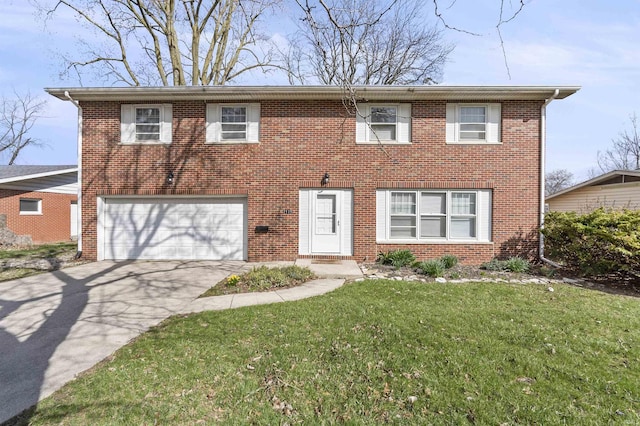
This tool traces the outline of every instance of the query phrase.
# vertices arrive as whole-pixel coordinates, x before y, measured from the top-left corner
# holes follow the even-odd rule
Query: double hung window
[[[490,237],[490,210],[491,198],[489,190],[413,190],[379,190],[377,197],[377,240],[455,241],[488,241]]]
[[[226,143],[230,144],[239,143],[259,143],[260,114],[260,104],[221,104],[207,103],[206,120],[206,143]]]
[[[156,144],[171,143],[172,135],[172,104],[140,105],[123,104],[121,107],[121,143],[126,144]]]
[[[485,104],[464,104],[448,103],[446,109],[446,143],[474,144],[496,144],[501,142],[501,104],[497,103]]]
[[[387,144],[407,144],[411,142],[411,104],[386,104],[362,103],[357,105],[356,116],[356,143],[363,144],[376,144],[380,143]]]

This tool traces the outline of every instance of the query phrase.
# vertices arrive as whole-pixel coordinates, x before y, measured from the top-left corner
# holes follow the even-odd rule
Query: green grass
[[[543,285],[472,284],[449,285],[369,280],[348,285],[324,296],[293,302],[171,318],[119,351],[112,358],[40,403],[31,421],[35,424],[207,424],[217,422],[229,424],[415,424],[640,424],[640,300],[561,285],[551,292]]]
[[[45,244],[22,249],[16,249],[0,250],[0,259],[13,259],[30,258],[35,259],[55,257],[68,252],[75,252],[77,249],[77,242],[63,242],[65,243]]]

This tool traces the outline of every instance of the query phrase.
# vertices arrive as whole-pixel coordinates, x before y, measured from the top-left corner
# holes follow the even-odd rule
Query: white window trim
[[[500,103],[448,103],[446,109],[446,144],[452,144],[471,145],[478,144],[485,145],[498,144],[502,144],[502,112]],[[485,126],[485,139],[474,140],[472,139],[460,140],[460,111],[462,107],[485,107],[486,111]]]
[[[170,144],[172,140],[172,104],[121,104],[121,139],[120,143],[124,145],[147,145]],[[159,108],[160,114],[160,140],[136,140],[136,129],[135,112],[137,108]]]
[[[20,198],[19,201],[19,215],[42,215],[42,199],[26,198]],[[20,210],[20,201],[24,201],[22,200],[29,201],[35,201],[37,202],[38,210],[33,212],[29,211],[24,211]]]
[[[237,144],[245,144],[260,143],[260,122],[261,116],[259,103],[207,103],[206,110],[206,134],[205,143],[210,144],[232,145]],[[246,139],[226,140],[222,140],[221,136],[222,128],[221,107],[246,107],[247,117]]]
[[[398,145],[411,144],[411,103],[358,103],[356,110],[356,144],[371,144]],[[371,111],[373,107],[396,107],[396,140],[379,140],[376,138],[371,138],[371,125],[370,121]]]
[[[455,189],[451,190],[435,189],[408,190],[403,189],[391,189],[387,190],[378,190],[377,200],[378,220],[384,222],[381,227],[377,223],[377,243],[382,244],[388,243],[393,244],[493,244],[491,240],[491,211],[492,195],[490,190],[475,190]],[[420,237],[420,204],[420,193],[446,193],[446,237]],[[404,193],[414,193],[416,198],[416,238],[390,238],[391,220],[391,193]],[[472,238],[450,238],[451,216],[461,216],[451,214],[451,198],[452,193],[474,193],[476,200],[476,211],[475,216],[476,236]],[[384,212],[384,217],[380,218],[381,208]],[[489,197],[482,197],[483,193]]]

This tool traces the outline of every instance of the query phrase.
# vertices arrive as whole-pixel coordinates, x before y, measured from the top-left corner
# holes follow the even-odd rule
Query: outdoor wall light
[[[321,185],[324,186],[326,186],[329,182],[330,177],[329,176],[328,172],[325,172],[325,173],[321,181]]]
[[[168,176],[167,174],[166,182],[168,185],[172,185],[174,182],[174,175],[172,171],[169,171]]]

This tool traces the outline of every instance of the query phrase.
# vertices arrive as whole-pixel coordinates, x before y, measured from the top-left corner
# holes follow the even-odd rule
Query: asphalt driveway
[[[247,266],[246,262],[227,261],[109,262],[103,261],[16,280],[0,283],[0,423],[34,405],[80,373],[96,364],[132,339],[169,316],[182,312],[197,296],[229,274],[242,272]]]

